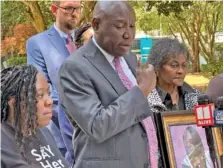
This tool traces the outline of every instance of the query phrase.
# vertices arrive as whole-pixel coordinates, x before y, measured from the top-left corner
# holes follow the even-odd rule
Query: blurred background
[[[190,71],[185,80],[194,87],[204,92],[210,79],[215,75],[223,71],[223,2],[217,1],[135,1],[130,1],[135,10],[137,19],[137,29],[136,36],[131,49],[143,63],[145,63],[153,46],[159,38],[166,37],[176,38],[187,45],[192,57],[190,64]],[[19,65],[26,64],[26,51],[25,47],[26,41],[30,36],[45,30],[54,22],[54,18],[50,10],[51,1],[43,1],[1,1],[1,64],[3,68],[13,65]],[[92,17],[92,11],[96,2],[97,1],[82,1],[82,15],[79,22],[76,26],[80,26],[81,24],[90,22]]]

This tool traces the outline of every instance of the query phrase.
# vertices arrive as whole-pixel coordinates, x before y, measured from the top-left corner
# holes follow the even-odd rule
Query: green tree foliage
[[[41,9],[39,4],[38,1],[29,1],[23,0],[25,1],[21,1],[28,7],[28,9],[25,13],[25,15],[28,21],[30,21],[36,29],[38,33],[43,31],[46,30],[46,25],[42,11],[41,10],[43,9]]]
[[[1,55],[3,56],[14,55],[18,55],[25,54],[25,44],[27,39],[31,36],[46,29],[47,25],[48,24],[52,24],[53,20],[53,17],[50,11],[49,7],[51,3],[50,1],[2,1],[1,4],[2,15],[1,22],[2,29],[1,30],[1,43],[2,41],[1,50]]]
[[[137,13],[138,21],[138,25],[140,29],[146,32],[152,29],[159,29],[162,25],[162,30],[164,34],[170,33],[176,37],[181,38],[184,42],[188,44],[190,50],[193,58],[192,61],[193,65],[192,69],[196,72],[200,71],[199,57],[200,53],[205,58],[207,62],[216,60],[215,50],[215,33],[220,30],[223,30],[223,11],[222,2],[205,2],[183,1],[148,1],[145,3],[141,1],[141,6],[137,4],[135,6]],[[158,18],[157,14],[162,16]],[[180,36],[177,36],[176,33],[179,33]],[[158,24],[161,20],[162,24]]]
[[[208,2],[186,1],[130,1],[136,11],[137,21],[137,30],[141,30],[147,33],[153,30],[162,30],[162,35],[171,34],[176,35],[177,32],[185,43],[187,43],[192,54],[193,58],[193,71],[200,71],[199,62],[199,57],[200,53],[208,62],[215,62],[218,58],[216,57],[214,36],[216,31],[223,31],[223,2]],[[54,18],[50,10],[51,1],[44,0],[38,1],[26,1],[2,1],[1,4],[2,17],[1,22],[2,29],[1,36],[3,40],[6,37],[10,37],[14,34],[12,31],[16,24],[30,22],[36,28],[37,32],[41,32],[50,26],[54,22]],[[81,18],[78,24],[79,25],[85,22],[91,21],[93,8],[94,8],[96,1],[82,1],[82,6],[83,6]]]
[[[208,3],[202,3],[202,10],[201,17],[203,20],[203,22],[200,35],[200,39],[199,43],[201,48],[201,52],[207,62],[212,61],[212,62],[216,60],[217,58],[215,52],[216,47],[215,38],[215,34],[218,30],[222,29],[223,13],[223,3],[221,2],[210,2]]]
[[[1,55],[3,56],[12,55],[16,54],[23,55],[26,53],[25,47],[26,43],[26,40],[31,36],[37,33],[35,28],[34,28],[32,24],[28,23],[24,23],[22,24],[17,24],[13,27],[13,31],[12,36],[7,36],[4,40],[0,41],[2,42],[1,49]]]
[[[199,56],[200,54],[204,57],[207,62],[215,62],[216,58],[215,49],[215,34],[219,28],[222,18],[223,10],[221,10],[223,3],[221,2],[194,2],[193,6],[190,6],[190,8],[183,11],[179,14],[172,13],[168,18],[170,19],[170,27],[174,32],[178,32],[182,35],[180,36],[187,41],[190,47],[191,52],[193,57],[193,71],[198,72],[200,71]]]
[[[55,19],[52,13],[50,8],[51,6],[51,4],[52,2],[48,0],[41,0],[43,1],[38,1],[39,6],[41,10],[42,14],[43,15],[46,27],[48,28],[52,25],[55,20]]]
[[[141,30],[145,32],[146,33],[151,30],[159,29],[160,27],[159,20],[159,16],[158,16],[156,11],[146,11],[144,7],[146,2],[140,1],[133,4],[134,6],[135,11],[136,15],[136,22],[137,30]]]
[[[28,22],[32,23],[35,28],[36,28],[37,32],[40,32],[46,29],[51,25],[54,20],[52,19],[54,18],[50,10],[51,1],[2,1],[1,4],[1,8],[2,14],[1,23],[3,28],[2,33],[2,38],[3,40],[5,36],[11,35],[11,31],[12,29],[16,24]]]
[[[82,1],[82,10],[80,19],[78,23],[77,22],[77,26],[79,26],[84,23],[88,23],[91,22],[93,10],[96,3],[96,1]]]
[[[7,61],[7,66],[16,66],[23,65],[27,63],[27,58],[24,56],[16,56],[9,58]]]
[[[211,60],[208,64],[204,65],[203,64],[201,68],[203,72],[211,73],[211,76],[214,76],[218,74],[223,72],[223,56],[220,57],[215,60]]]
[[[16,1],[17,2],[11,1],[1,1],[1,27],[2,25],[1,34],[1,39],[4,39],[6,35],[7,36],[8,36],[12,35],[12,28],[17,24],[26,22],[26,17],[25,19],[24,14],[27,9],[22,2]]]
[[[160,30],[162,34],[163,35],[167,35],[171,34],[168,27],[168,20],[161,14],[159,15],[155,7],[154,6],[149,10],[148,10],[146,5],[148,5],[143,1],[132,1],[130,2],[135,10],[136,16],[136,23],[137,31],[142,30],[140,31],[144,31],[147,34],[154,35],[149,31],[156,30]]]
[[[178,14],[174,13],[172,13],[168,16],[167,16],[170,22],[169,26],[172,32],[174,33],[178,32],[183,40],[184,41],[187,43],[188,43],[191,53],[192,57],[192,68],[193,72],[199,72],[200,70],[200,65],[199,58],[200,52],[199,41],[201,30],[202,23],[201,16],[202,11],[201,10],[201,6],[199,5],[194,4],[193,6],[186,10],[185,10]]]
[[[155,7],[156,8],[159,15],[164,14],[162,15],[168,16],[171,14],[169,13],[174,13],[178,14],[180,13],[192,5],[193,5],[193,2],[191,1],[146,1],[145,8],[146,11],[150,11],[151,9]]]

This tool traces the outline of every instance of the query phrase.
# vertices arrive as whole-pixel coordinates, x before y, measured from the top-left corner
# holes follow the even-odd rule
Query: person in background
[[[76,30],[75,35],[75,44],[77,48],[77,49],[81,47],[83,45],[87,43],[89,39],[93,36],[93,30],[91,26],[91,24],[87,23],[89,24],[84,24]]]
[[[180,110],[192,110],[195,105],[197,105],[197,98],[200,93],[195,89],[185,82],[184,83],[184,79],[187,73],[190,56],[188,49],[176,39],[162,38],[152,47],[150,54],[146,63],[153,64],[157,77],[157,81],[156,86],[148,96],[147,98],[150,106],[153,112],[173,111]],[[151,119],[146,122],[148,126],[146,130],[148,134],[154,136],[149,136],[150,156],[152,167],[162,167],[161,161],[158,160],[161,159],[157,139],[155,126],[152,124]]]
[[[118,167],[123,168],[148,168],[150,165],[148,158],[147,138],[144,127],[141,121],[152,114],[146,98],[151,91],[155,86],[156,76],[152,65],[149,65],[144,69],[139,65],[137,69],[137,57],[131,53],[130,49],[135,36],[135,23],[136,19],[134,10],[128,2],[124,1],[97,1],[93,14],[92,26],[94,30],[94,36],[88,42],[88,43],[80,48],[69,57],[61,66],[59,74],[61,102],[64,109],[69,117],[74,128],[74,132],[72,141],[74,149],[75,163],[74,168],[90,167],[95,168],[114,168]]]
[[[153,91],[148,97],[148,101],[152,103],[161,103],[164,108],[163,110],[173,111],[176,110],[191,110],[197,103],[197,98],[200,93],[195,89],[185,82],[184,83],[184,79],[187,73],[190,56],[189,52],[185,45],[179,42],[177,39],[163,38],[156,43],[152,48],[149,57],[147,61],[148,63],[153,65],[155,69],[157,76],[157,83],[156,87]]]
[[[217,98],[223,96],[223,73],[221,73],[217,75],[211,79],[208,85],[206,93],[213,103],[214,101],[215,105],[216,103]]]
[[[72,128],[64,112],[60,106],[59,100],[58,87],[58,71],[60,67],[63,62],[70,54],[76,50],[76,47],[74,43],[75,32],[75,24],[77,23],[80,16],[81,8],[81,1],[77,0],[71,0],[69,1],[53,1],[51,6],[51,10],[56,19],[55,23],[47,30],[32,37],[28,40],[26,45],[27,51],[27,60],[28,64],[32,64],[46,77],[47,81],[50,85],[51,89],[51,96],[53,100],[53,115],[52,120],[48,128],[49,128],[57,143],[57,145],[60,150],[69,162],[71,165],[73,161],[73,152],[71,141],[69,138],[72,135],[66,135],[72,132]]]
[[[44,76],[36,70],[38,69],[31,65],[25,65],[18,67],[10,67],[2,70],[1,73],[1,168],[36,168],[53,167],[56,165],[62,168],[68,168],[68,165],[65,159],[61,154],[57,147],[53,137],[46,127],[50,122],[52,115],[52,106],[53,102],[50,96],[50,91],[49,86]]]

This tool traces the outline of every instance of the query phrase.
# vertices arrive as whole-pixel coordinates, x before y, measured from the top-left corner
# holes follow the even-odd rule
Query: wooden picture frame
[[[220,157],[221,156],[223,156],[223,133],[222,129],[218,128],[219,127],[215,127],[211,129],[213,130],[212,131],[214,143],[215,150],[218,160],[217,158],[218,166],[220,168],[223,164],[222,162],[221,164]]]
[[[214,147],[214,149],[210,151],[209,145],[210,139],[209,135],[207,140],[205,128],[197,127],[194,112],[190,111],[178,111],[174,112],[164,112],[160,113],[160,120],[158,115],[156,115],[155,120],[158,128],[162,132],[158,135],[162,142],[160,142],[161,151],[164,167],[179,168],[190,167],[199,164],[204,167],[210,168],[214,167],[212,159],[210,153],[212,153],[215,157],[215,165],[220,168],[220,157],[223,153],[223,141],[221,129],[217,128],[210,128],[211,132],[211,137]]]

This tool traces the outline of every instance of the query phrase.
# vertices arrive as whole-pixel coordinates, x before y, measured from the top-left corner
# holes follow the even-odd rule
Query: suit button
[[[144,165],[144,168],[148,168],[149,166],[148,162],[147,164],[146,162]]]
[[[141,136],[143,138],[147,138],[147,134],[146,133],[142,133]]]

